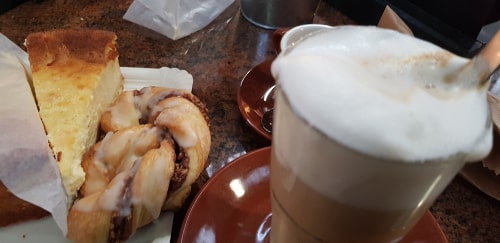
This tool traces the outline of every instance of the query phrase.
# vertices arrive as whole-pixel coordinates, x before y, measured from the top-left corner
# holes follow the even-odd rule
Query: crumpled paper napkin
[[[235,0],[135,0],[130,6],[123,18],[127,20],[155,31],[175,40],[185,37],[205,27],[225,10]]]

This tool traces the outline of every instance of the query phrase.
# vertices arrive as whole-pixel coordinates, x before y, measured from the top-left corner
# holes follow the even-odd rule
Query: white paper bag
[[[127,20],[145,27],[160,33],[174,40],[179,39],[199,30],[206,26],[225,10],[235,0],[135,0],[130,6],[123,18]]]

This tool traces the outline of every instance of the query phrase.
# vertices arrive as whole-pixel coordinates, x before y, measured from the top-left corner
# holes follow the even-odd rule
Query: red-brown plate
[[[237,92],[237,100],[240,112],[248,124],[258,133],[271,141],[272,134],[265,131],[262,127],[261,123],[262,115],[267,111],[273,108],[274,104],[274,89],[275,81],[272,76],[270,69],[273,59],[261,63],[252,68],[243,78]]]
[[[179,243],[204,242],[237,242],[241,243],[252,242],[267,242],[267,233],[270,228],[270,220],[271,210],[269,194],[269,179],[270,147],[265,147],[249,153],[238,158],[217,172],[198,193],[186,214],[179,236]],[[432,214],[428,210],[410,233],[400,242],[425,242],[446,243],[447,239]]]

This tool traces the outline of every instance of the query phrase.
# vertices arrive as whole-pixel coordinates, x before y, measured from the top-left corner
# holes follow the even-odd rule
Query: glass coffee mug
[[[281,39],[281,52],[272,65],[272,72],[277,82],[273,128],[271,171],[271,191],[272,213],[271,242],[397,242],[413,227],[466,162],[478,160],[487,155],[491,147],[491,128],[486,98],[487,84],[469,87],[443,82],[447,74],[469,61],[455,56],[431,44],[391,31],[370,27],[349,26],[335,27],[314,25],[308,32],[306,25],[293,28],[285,32]],[[447,62],[438,60],[442,56],[424,55],[430,53],[446,53]],[[462,107],[470,107],[464,114],[459,111]],[[446,124],[452,116],[455,124]],[[414,57],[426,57],[432,60],[420,59]]]

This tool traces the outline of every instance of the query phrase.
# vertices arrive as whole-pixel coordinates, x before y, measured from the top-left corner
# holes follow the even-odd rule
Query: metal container
[[[241,13],[248,21],[260,27],[267,29],[273,29],[297,26],[298,25],[311,23],[313,21],[314,15],[320,0],[241,0]]]

